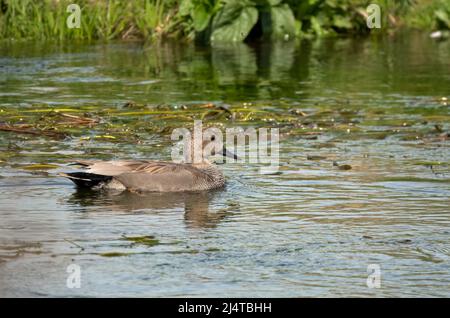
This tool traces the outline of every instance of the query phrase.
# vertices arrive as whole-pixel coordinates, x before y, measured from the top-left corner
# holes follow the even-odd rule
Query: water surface
[[[243,45],[209,48],[172,44],[150,46],[137,43],[117,43],[92,45],[32,43],[3,44],[0,49],[0,123],[37,123],[45,130],[50,110],[81,116],[89,113],[102,121],[96,126],[71,127],[69,138],[59,139],[0,131],[0,296],[240,296],[267,297],[330,296],[383,297],[449,296],[450,175],[449,125],[450,41],[437,42],[420,33],[379,39],[334,39],[309,42]],[[170,158],[170,130],[180,122],[178,111],[188,109],[182,125],[189,125],[207,104],[222,105],[247,115],[245,121],[219,120],[225,127],[241,124],[258,127],[280,127],[283,133],[280,152],[281,167],[277,175],[261,175],[257,165],[248,163],[220,165],[227,177],[227,188],[209,193],[179,194],[150,194],[83,192],[55,174],[70,169],[68,159]],[[368,264],[381,266],[381,289],[371,289],[366,286]],[[81,266],[81,289],[68,289],[66,283],[70,263]],[[151,246],[126,241],[128,236],[152,236],[158,243]],[[57,164],[57,169],[34,169],[32,164]],[[351,170],[340,170],[334,163],[351,165]],[[278,117],[291,114],[288,124]],[[258,110],[266,111],[267,117],[258,117]]]

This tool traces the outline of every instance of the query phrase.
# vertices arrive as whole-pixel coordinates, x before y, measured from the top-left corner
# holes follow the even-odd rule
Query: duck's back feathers
[[[76,163],[87,168],[85,172],[70,173],[63,175],[75,183],[78,187],[102,187],[115,188],[119,185],[125,189],[137,191],[168,192],[193,191],[200,191],[218,188],[223,186],[225,182],[222,174],[216,167],[209,164],[201,165],[181,164],[168,162],[152,161],[81,161]]]

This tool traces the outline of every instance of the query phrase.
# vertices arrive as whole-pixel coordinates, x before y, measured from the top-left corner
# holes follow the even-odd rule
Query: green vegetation
[[[55,39],[64,40],[159,39],[167,37],[174,37],[205,42],[242,41],[248,38],[290,39],[294,37],[327,36],[339,34],[358,34],[370,32],[366,25],[366,6],[375,1],[363,0],[178,0],[141,0],[131,1],[109,0],[43,0],[39,1],[23,0],[0,0],[0,39]],[[381,6],[382,18],[382,28],[371,32],[384,32],[404,26],[430,30],[450,29],[450,2],[446,0],[431,1],[427,0],[383,0],[377,2]],[[67,28],[66,21],[70,14],[67,10],[67,6],[74,2],[81,7],[81,28]]]
[[[144,236],[128,237],[124,236],[123,238],[124,240],[132,242],[132,244],[137,244],[149,246],[149,247],[152,246],[158,245],[160,242],[153,236]]]
[[[99,255],[103,257],[120,257],[132,255],[135,253],[130,253],[114,252],[108,252],[104,253],[100,253]]]
[[[433,1],[421,1],[415,6],[411,9],[411,13],[408,18],[408,24],[413,27],[423,29],[442,30],[446,30],[450,29],[450,1],[444,0],[437,0]]]
[[[30,172],[44,171],[56,169],[74,158],[64,150],[77,151],[79,159],[90,159],[94,156],[100,159],[113,159],[110,149],[115,145],[124,148],[131,145],[134,153],[138,153],[143,157],[154,155],[156,149],[145,142],[155,136],[166,136],[158,140],[159,146],[171,145],[172,141],[168,137],[173,129],[181,126],[191,129],[193,120],[207,118],[208,125],[217,127],[230,125],[260,127],[278,127],[284,139],[300,139],[317,144],[317,148],[336,148],[335,142],[362,140],[389,140],[404,144],[429,145],[437,145],[448,142],[450,135],[435,127],[445,126],[450,120],[450,115],[435,116],[447,106],[436,102],[427,102],[427,107],[432,114],[409,116],[408,122],[403,119],[393,119],[393,114],[401,113],[406,115],[404,108],[392,108],[374,118],[374,112],[369,109],[357,109],[361,106],[342,105],[341,107],[317,106],[314,110],[300,111],[290,105],[277,104],[277,107],[269,107],[266,102],[244,103],[235,102],[225,107],[221,103],[193,104],[183,107],[176,105],[149,105],[135,104],[133,113],[127,108],[104,107],[97,109],[87,106],[72,111],[69,117],[57,109],[52,111],[52,106],[32,105],[26,108],[4,110],[1,117],[0,132],[5,131],[5,142],[0,153],[0,161],[14,168]],[[150,247],[162,244],[158,239],[150,235],[144,236],[123,236],[121,239],[131,244]],[[412,165],[435,166],[448,166],[448,161],[415,160]],[[321,161],[329,158],[312,154],[305,158],[311,161]],[[334,167],[339,170],[351,170],[352,166],[338,163]],[[46,142],[39,143],[39,152],[36,148],[35,138],[46,138]],[[48,134],[50,132],[63,134],[67,138],[62,141],[57,135]],[[326,135],[334,136],[325,143],[319,141]],[[30,135],[30,130],[36,133]],[[55,152],[56,144],[59,150]],[[160,111],[164,107],[165,113]],[[72,109],[60,109],[66,111]]]

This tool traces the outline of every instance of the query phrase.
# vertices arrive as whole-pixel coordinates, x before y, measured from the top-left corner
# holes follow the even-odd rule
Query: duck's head
[[[187,163],[202,164],[206,163],[208,164],[210,163],[209,159],[214,156],[219,155],[237,160],[238,156],[231,151],[227,150],[221,139],[215,134],[205,132],[203,135],[201,141],[193,137],[185,138],[183,140],[184,157],[183,162]]]

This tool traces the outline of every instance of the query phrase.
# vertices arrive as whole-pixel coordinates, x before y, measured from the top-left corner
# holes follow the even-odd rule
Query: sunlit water
[[[75,158],[88,157],[73,139],[60,141],[0,132],[0,151],[11,151],[11,144],[19,146],[14,162],[0,162],[0,296],[259,296],[263,297],[334,296],[427,296],[450,296],[450,199],[449,140],[403,140],[390,135],[383,139],[358,137],[328,131],[315,138],[282,138],[279,174],[261,175],[257,164],[244,163],[220,165],[228,179],[226,189],[202,194],[149,194],[80,192],[68,181],[55,176],[60,169],[42,173],[22,170],[17,164],[51,162],[55,155],[61,154]],[[61,47],[44,44],[10,44],[0,47],[0,109],[18,108],[41,103],[56,107],[92,105],[96,107],[118,107],[131,100],[140,103],[179,105],[210,102],[267,104],[271,107],[295,107],[310,113],[322,107],[385,111],[385,119],[409,122],[419,130],[423,121],[431,128],[439,114],[448,118],[450,107],[441,101],[450,94],[450,41],[436,42],[422,34],[382,39],[333,40],[265,45],[239,45],[213,49],[179,45],[147,46],[136,43]],[[94,145],[99,152],[112,158],[169,158],[170,148],[157,138],[148,143],[149,147],[102,142]],[[67,268],[72,263],[81,267],[81,288],[67,288]],[[369,264],[381,266],[381,288],[368,288],[367,283]],[[131,244],[122,237],[152,235],[160,242],[154,246]],[[332,161],[352,165],[352,170],[338,170]],[[381,121],[370,129],[384,131],[386,124]],[[324,156],[323,160],[307,160],[307,155]],[[442,131],[448,131],[450,123],[440,121]],[[121,253],[115,257],[106,257],[106,253]]]

